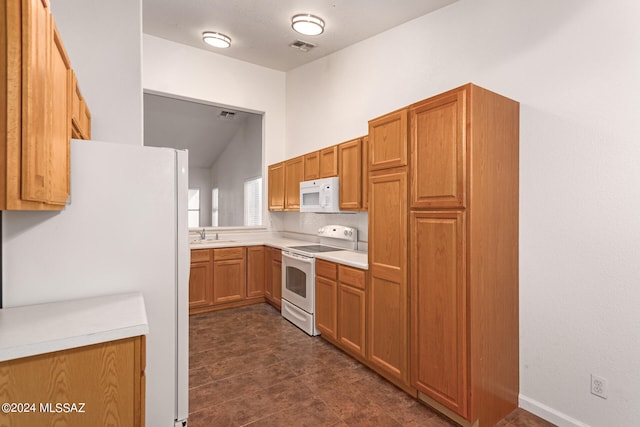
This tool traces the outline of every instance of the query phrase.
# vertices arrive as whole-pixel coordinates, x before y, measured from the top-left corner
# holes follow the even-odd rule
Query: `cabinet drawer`
[[[339,279],[340,283],[346,284],[360,289],[365,289],[365,285],[366,273],[364,270],[357,269],[350,267],[340,265],[338,266],[340,281]]]
[[[281,262],[282,258],[282,252],[280,249],[276,248],[271,248],[271,252],[272,260],[276,261]]]
[[[211,251],[208,249],[198,249],[196,250],[191,250],[191,263],[200,262],[206,262],[210,261],[211,257]]]
[[[337,278],[337,266],[335,263],[318,259],[316,259],[316,275],[324,277],[329,279],[336,280]]]
[[[214,249],[214,261],[236,259],[244,258],[245,247],[234,247],[232,248],[224,248]]]

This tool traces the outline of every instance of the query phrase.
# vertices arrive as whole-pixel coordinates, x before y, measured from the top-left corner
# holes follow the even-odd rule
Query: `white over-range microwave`
[[[329,213],[340,213],[339,200],[339,177],[331,177],[308,181],[304,181],[300,183],[300,212]]]

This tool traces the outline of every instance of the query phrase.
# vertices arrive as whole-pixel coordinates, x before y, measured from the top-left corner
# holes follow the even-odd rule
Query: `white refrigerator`
[[[188,414],[188,286],[190,262],[187,221],[188,167],[186,151],[91,141],[71,140],[71,196],[69,204],[60,212],[2,212],[2,274],[3,306],[8,307],[136,291],[142,292],[146,305],[150,331],[147,337],[146,401],[146,425],[157,427],[181,426]]]

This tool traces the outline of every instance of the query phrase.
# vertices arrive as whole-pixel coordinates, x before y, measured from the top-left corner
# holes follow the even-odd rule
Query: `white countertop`
[[[288,247],[301,245],[318,244],[316,242],[274,237],[267,237],[269,238],[247,240],[235,239],[228,240],[224,239],[218,240],[208,240],[203,243],[197,242],[198,243],[191,242],[190,249],[224,248],[227,247],[253,246],[259,246],[263,245],[283,249],[287,249]],[[317,258],[322,259],[366,270],[368,269],[368,253],[360,251],[342,250],[341,251],[317,253],[313,255]]]
[[[0,362],[25,357],[148,334],[149,330],[143,296],[139,292],[51,303],[0,309]]]

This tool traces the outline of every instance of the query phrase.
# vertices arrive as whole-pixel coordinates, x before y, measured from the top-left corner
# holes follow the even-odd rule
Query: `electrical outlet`
[[[592,374],[591,377],[591,393],[595,395],[604,399],[607,399],[608,395],[608,388],[606,379]]]

